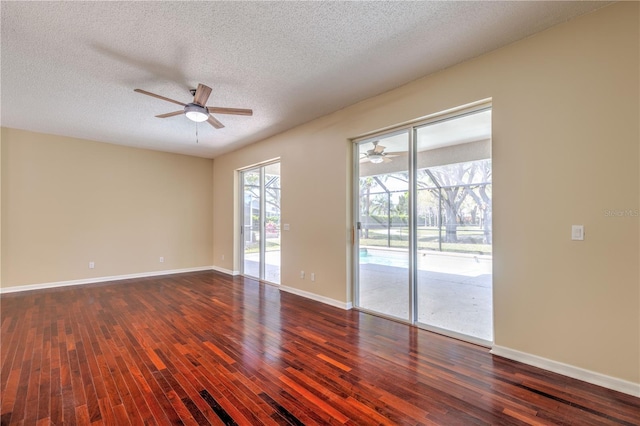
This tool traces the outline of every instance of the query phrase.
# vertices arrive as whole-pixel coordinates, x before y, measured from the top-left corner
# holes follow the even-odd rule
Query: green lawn
[[[458,243],[442,242],[442,251],[449,252],[484,254],[490,255],[492,252],[491,244],[483,244],[484,234],[483,230],[478,227],[459,226],[457,230]],[[408,227],[403,228],[391,228],[390,242],[387,229],[370,229],[368,233],[368,238],[364,238],[365,232],[361,230],[360,246],[370,246],[404,248],[408,248]],[[432,227],[418,227],[418,250],[439,250],[440,248],[438,241],[439,237],[439,233],[438,228]],[[446,233],[443,228],[442,233],[443,239]]]
[[[265,251],[280,251],[280,238],[267,238],[265,246]],[[245,243],[245,248],[244,253],[257,253],[259,250],[259,242],[257,241],[252,243]]]

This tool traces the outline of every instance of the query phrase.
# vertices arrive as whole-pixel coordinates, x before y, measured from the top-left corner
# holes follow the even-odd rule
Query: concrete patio
[[[490,256],[479,256],[455,253],[423,252],[418,255],[418,322],[488,341],[493,340],[492,307],[492,260]],[[405,320],[409,320],[409,294],[408,279],[407,256],[406,252],[367,248],[367,256],[361,256],[360,269],[360,307]]]

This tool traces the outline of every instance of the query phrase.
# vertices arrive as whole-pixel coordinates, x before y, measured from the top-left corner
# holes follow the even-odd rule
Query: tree
[[[265,204],[271,206],[275,211],[280,212],[280,176],[276,175],[265,175]],[[260,176],[258,172],[250,172],[244,174],[244,191],[252,196],[256,199],[260,199]]]
[[[389,197],[387,193],[379,193],[374,195],[373,199],[371,200],[370,211],[372,213],[381,216],[386,216],[390,208],[390,202]]]
[[[392,206],[392,211],[394,215],[400,218],[408,216],[409,209],[408,204],[409,192],[404,192],[398,196],[398,203]]]
[[[474,162],[474,166],[479,177],[480,185],[476,188],[467,188],[468,195],[472,197],[476,203],[476,206],[479,206],[482,212],[482,225],[484,232],[484,243],[488,244],[492,244],[492,196],[491,189],[492,169],[490,160]]]
[[[364,226],[364,238],[369,238],[369,221],[371,205],[371,188],[374,183],[373,178],[369,176],[369,177],[360,178],[360,217],[363,218]]]
[[[463,163],[424,169],[418,171],[423,175],[421,180],[426,180],[426,174],[434,183],[437,188],[429,188],[433,195],[439,197],[442,201],[442,207],[444,208],[445,242],[457,242],[457,214],[460,206],[466,197],[465,192],[455,185],[456,180],[461,180],[466,171]]]
[[[428,189],[424,188],[418,188],[417,195],[417,210],[418,218],[424,218],[424,226],[437,226],[437,215],[434,210],[433,205],[436,203],[433,192]]]
[[[488,160],[445,165],[421,170],[422,173],[429,175],[438,188],[431,188],[432,194],[441,196],[445,215],[445,242],[453,243],[458,242],[457,230],[459,222],[463,222],[460,216],[462,205],[469,196],[475,201],[476,205],[486,210],[486,206],[490,206],[491,201],[486,182],[490,182],[491,176],[491,164]]]

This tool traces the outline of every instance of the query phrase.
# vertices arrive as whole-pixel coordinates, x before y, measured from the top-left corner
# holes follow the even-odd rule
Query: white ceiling
[[[326,2],[1,2],[1,99],[0,122],[3,126],[211,158],[286,130],[418,78],[495,49],[602,6],[610,2],[512,1]],[[181,115],[163,120],[153,116],[181,109],[172,104],[133,92],[136,87],[184,102],[193,100],[188,90],[200,83],[214,88],[208,105],[254,109],[253,117],[222,115],[215,116],[227,126],[220,130],[200,122],[196,141],[196,124]]]

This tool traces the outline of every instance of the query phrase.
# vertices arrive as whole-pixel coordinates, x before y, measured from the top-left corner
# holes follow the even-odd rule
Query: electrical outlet
[[[161,256],[159,259],[160,264],[161,263],[164,263],[164,259],[165,261],[164,257]]]
[[[315,273],[312,272],[310,275],[311,281],[314,282],[315,282]]]
[[[305,278],[305,273],[304,271],[300,271],[300,278],[303,279]]]
[[[95,262],[91,261],[89,263],[89,269],[94,269],[95,267]]]

